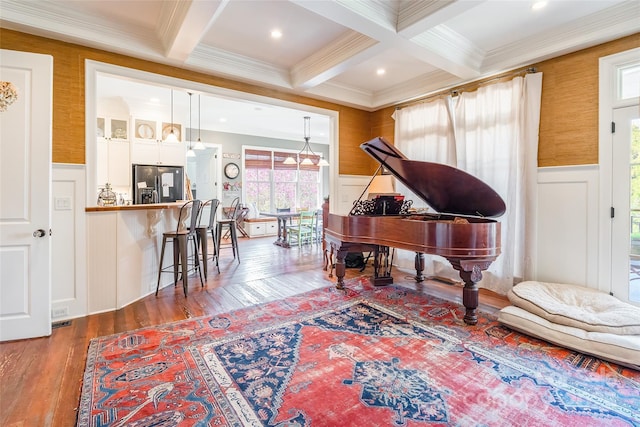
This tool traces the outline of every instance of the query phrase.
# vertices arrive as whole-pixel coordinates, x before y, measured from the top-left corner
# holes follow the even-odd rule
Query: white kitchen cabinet
[[[161,142],[158,145],[158,152],[159,164],[165,165],[178,166],[185,166],[186,162],[186,146],[184,142],[173,143]]]
[[[130,143],[127,141],[122,141],[106,140],[100,137],[97,142],[97,157],[96,182],[99,188],[103,188],[106,183],[110,183],[113,188],[121,187],[130,188],[131,161],[130,163]]]
[[[97,117],[97,135],[98,141],[128,142],[130,137],[129,132],[129,121],[127,118],[109,117]]]
[[[181,129],[181,124],[173,123],[174,132],[179,142],[167,142],[163,140],[170,131],[172,124],[158,121],[139,119],[133,119],[134,127],[134,138],[131,147],[131,163],[138,164],[185,166],[186,162],[186,151],[185,144],[182,140]]]
[[[130,135],[129,120],[126,118],[110,117],[97,117],[96,162],[96,181],[98,188],[104,188],[106,183],[110,183],[113,188],[129,188],[131,171],[130,164],[130,144],[129,139]]]

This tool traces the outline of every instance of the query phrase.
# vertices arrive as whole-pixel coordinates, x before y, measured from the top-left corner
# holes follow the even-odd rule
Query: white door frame
[[[613,109],[634,105],[638,103],[638,99],[621,100],[617,98],[617,69],[626,64],[636,62],[640,54],[640,47],[626,51],[600,58],[599,65],[599,167],[600,171],[599,182],[600,186],[599,209],[599,240],[598,287],[601,291],[612,292],[612,265],[611,261],[612,251],[612,231],[611,208],[613,203],[612,184],[613,160],[611,147],[612,139],[611,124],[613,120]]]
[[[47,336],[51,334],[51,211],[51,177],[53,56],[2,49],[0,53],[0,80],[12,82],[17,90],[18,96],[16,101],[0,114],[0,331],[0,341]]]
[[[87,144],[85,148],[87,177],[87,188],[86,200],[87,206],[95,206],[97,194],[94,192],[97,187],[95,174],[96,168],[96,144],[91,141],[96,141],[96,121],[97,75],[101,73],[141,80],[167,87],[177,87],[195,92],[206,93],[244,100],[302,110],[325,115],[330,118],[329,152],[330,196],[332,200],[337,200],[339,173],[339,111],[327,109],[239,91],[187,80],[90,60],[85,60],[85,132]],[[333,212],[333,204],[331,208]]]
[[[612,197],[615,215],[612,221],[612,255],[611,259],[612,267],[611,291],[614,296],[626,302],[630,302],[630,271],[629,262],[631,225],[630,208],[630,170],[629,166],[631,162],[630,156],[631,122],[639,118],[638,105],[614,109],[614,121],[616,125],[616,130],[613,136],[612,159],[614,165],[612,179]]]

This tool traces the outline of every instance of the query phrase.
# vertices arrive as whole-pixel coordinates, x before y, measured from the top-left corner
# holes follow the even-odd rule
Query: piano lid
[[[399,180],[439,213],[486,217],[497,217],[502,215],[506,209],[503,199],[488,185],[474,176],[457,168],[443,164],[429,162],[410,160],[396,148],[380,136],[370,141],[361,144],[360,148],[366,152],[380,163]]]

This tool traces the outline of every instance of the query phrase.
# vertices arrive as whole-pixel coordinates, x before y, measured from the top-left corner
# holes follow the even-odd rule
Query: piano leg
[[[465,284],[463,290],[463,304],[466,310],[464,318],[464,323],[471,325],[476,325],[478,321],[476,311],[479,303],[478,288],[477,284],[482,278],[482,271],[487,269],[490,265],[492,261],[456,260],[449,259],[454,269],[458,270],[460,276]]]
[[[376,246],[374,253],[374,276],[370,279],[375,286],[385,286],[393,283],[393,278],[391,275],[391,270],[392,260],[390,260],[389,251],[389,246]]]
[[[336,254],[335,273],[337,279],[336,288],[341,290],[344,289],[344,277],[346,272],[345,259],[348,253],[348,250],[337,249]]]
[[[416,252],[415,259],[415,263],[416,275],[414,278],[417,282],[421,282],[425,279],[423,274],[424,268],[424,254],[419,252]]]

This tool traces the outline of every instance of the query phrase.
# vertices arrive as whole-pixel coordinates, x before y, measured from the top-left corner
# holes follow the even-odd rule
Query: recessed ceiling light
[[[278,39],[282,37],[282,32],[279,30],[277,29],[275,29],[271,31],[271,37],[275,39]]]
[[[380,68],[378,70],[377,68],[376,74],[380,76],[384,75],[386,71],[384,70],[386,69]]]
[[[219,121],[221,123],[226,123],[227,121],[227,119],[223,117],[224,118],[220,118]]]
[[[539,10],[543,8],[547,5],[548,2],[545,0],[541,0],[539,1],[534,1],[531,8],[533,10]]]

